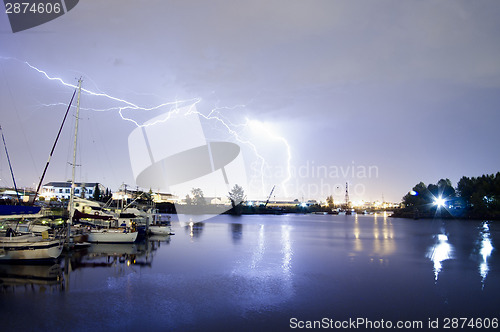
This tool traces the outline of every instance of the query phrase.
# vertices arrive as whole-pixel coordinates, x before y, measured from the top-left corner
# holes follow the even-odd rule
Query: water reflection
[[[442,261],[454,258],[453,257],[453,248],[448,241],[448,236],[443,233],[435,235],[436,243],[428,250],[427,257],[432,261],[434,265],[434,269],[435,281],[437,281],[440,273],[442,269]]]
[[[165,243],[169,244],[171,240],[171,235],[150,235],[148,239],[152,244],[152,245],[155,249],[161,246],[161,243]]]
[[[205,224],[201,222],[196,222],[190,221],[185,228],[186,231],[188,231],[190,236],[192,240],[195,238],[199,238],[201,235],[203,231]]]
[[[374,220],[373,232],[374,236],[373,255],[385,256],[390,255],[394,253],[396,249],[396,245],[394,239],[394,231],[392,222],[388,218],[387,214],[385,212],[382,216],[382,223],[378,222],[377,215],[375,215]],[[379,259],[379,263],[387,263],[388,259],[389,258],[385,257]]]
[[[481,261],[480,260],[479,271],[482,279],[481,281],[483,289],[484,287],[484,283],[489,271],[488,259],[490,256],[494,248],[491,241],[491,237],[488,222],[484,222],[480,234],[480,248],[479,252]]]
[[[152,263],[153,253],[159,246],[159,242],[155,241],[143,241],[145,242],[132,244],[126,243],[103,243],[93,244],[84,251],[82,251],[80,255],[74,256],[70,263],[73,270],[77,268],[115,267],[122,267],[122,265],[126,265],[128,267],[132,265],[145,266],[151,266]]]
[[[354,242],[354,250],[358,252],[364,251],[363,250],[362,241],[360,238],[360,227],[357,213],[355,216],[354,227],[354,229],[353,230],[355,239]]]
[[[29,291],[37,293],[41,293],[57,291],[61,290],[63,286],[63,270],[60,264],[56,263],[57,264],[45,265],[25,265],[17,264],[13,265],[9,264],[0,264],[0,288],[2,293],[21,291],[25,292]]]
[[[374,214],[372,224],[369,218],[354,216],[353,230],[354,242],[353,252],[350,256],[355,256],[356,253],[360,253],[367,252],[370,257],[370,262],[388,263],[388,259],[386,256],[394,254],[396,250],[396,243],[394,239],[394,231],[392,222],[388,218],[386,214],[380,215]],[[382,220],[380,220],[380,216],[382,216]]]
[[[252,259],[251,268],[254,269],[258,266],[257,265],[262,259],[265,248],[264,233],[264,225],[260,225],[260,229],[259,229],[257,245],[255,247],[253,252]]]
[[[0,292],[12,292],[18,290],[37,292],[70,291],[70,285],[77,280],[71,274],[77,270],[104,268],[113,275],[118,276],[130,272],[135,272],[135,268],[151,267],[154,254],[162,244],[170,244],[170,235],[163,236],[150,236],[147,241],[135,243],[105,243],[93,244],[86,248],[64,253],[59,261],[53,264],[43,264],[39,265],[29,264],[0,264]]]
[[[246,260],[245,258],[237,260],[232,272],[232,282],[236,285],[242,285],[238,290],[238,302],[244,310],[260,310],[271,305],[276,305],[288,300],[292,297],[294,292],[293,283],[293,271],[292,267],[293,259],[293,243],[291,233],[293,228],[289,225],[281,225],[275,228],[263,225],[259,225],[251,254]]]
[[[233,244],[234,243],[240,243],[241,240],[243,235],[243,225],[239,223],[231,223],[230,226],[232,237]]]
[[[293,252],[292,249],[292,245],[290,237],[290,225],[282,225],[281,228],[282,232],[281,233],[281,243],[282,249],[281,251],[283,255],[282,264],[283,275],[289,280],[291,277],[291,264]]]

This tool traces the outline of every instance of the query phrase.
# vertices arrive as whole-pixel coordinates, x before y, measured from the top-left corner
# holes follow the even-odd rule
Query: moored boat
[[[156,222],[148,227],[150,235],[175,235],[172,231],[171,224],[171,217],[167,215],[167,220],[162,220],[161,215],[156,213],[152,219]]]
[[[34,235],[28,235],[12,236],[8,236],[0,237],[0,262],[5,261],[11,262],[12,261],[33,261],[54,260],[59,257],[63,249],[63,241],[55,238],[46,238],[42,236]]]
[[[171,226],[163,225],[157,225],[153,226],[149,226],[149,230],[151,234],[156,235],[171,235],[172,233],[172,231]]]
[[[37,206],[20,205],[6,204],[0,204],[0,215],[3,216],[7,216],[32,215],[40,213],[41,207]]]
[[[124,232],[124,230],[119,228],[107,228],[109,229],[91,230],[88,234],[88,242],[95,243],[132,243],[136,241],[139,232]]]

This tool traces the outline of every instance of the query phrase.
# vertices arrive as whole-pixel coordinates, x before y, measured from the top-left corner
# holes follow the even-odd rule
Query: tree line
[[[410,216],[410,214],[418,215],[424,217],[430,217],[435,216],[438,212],[442,216],[446,216],[470,218],[483,218],[500,219],[500,171],[495,174],[487,174],[476,177],[469,177],[463,176],[458,182],[455,188],[449,179],[441,179],[435,184],[424,185],[423,181],[414,186],[402,199],[403,209],[397,212],[395,216]]]

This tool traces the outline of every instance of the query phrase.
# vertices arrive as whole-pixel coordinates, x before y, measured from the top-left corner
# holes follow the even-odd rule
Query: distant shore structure
[[[56,199],[61,200],[70,198],[71,182],[67,181],[68,182],[50,182],[43,185],[40,195],[46,199]],[[100,191],[103,192],[107,189],[101,184],[94,182],[75,182],[75,195],[79,196],[83,198],[81,195],[84,195],[84,198],[89,199],[93,198],[94,192],[96,185],[97,185]]]

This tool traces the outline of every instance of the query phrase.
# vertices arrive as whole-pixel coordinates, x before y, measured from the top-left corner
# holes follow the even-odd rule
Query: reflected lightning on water
[[[453,248],[449,242],[447,235],[443,234],[439,234],[436,236],[437,240],[435,245],[430,248],[427,254],[427,257],[430,258],[434,265],[434,269],[435,281],[437,281],[440,273],[442,269],[442,263],[444,260],[453,259]]]
[[[258,237],[258,243],[253,253],[252,259],[251,268],[254,269],[258,266],[258,264],[262,259],[265,249],[264,229],[264,225],[260,225],[260,227]]]
[[[283,258],[282,261],[282,265],[283,273],[288,281],[291,277],[291,262],[293,253],[292,250],[292,245],[290,237],[290,225],[282,225],[281,228],[282,233],[281,234],[281,242]]]
[[[274,227],[270,229],[264,225],[260,225],[257,230],[256,240],[252,246],[251,254],[248,258],[237,261],[231,273],[235,280],[244,280],[252,286],[243,289],[244,295],[238,303],[246,310],[249,309],[256,310],[286,301],[293,296],[294,291],[292,267],[293,249],[293,244],[291,238],[291,233],[292,227],[288,225],[281,225],[276,233]],[[276,264],[277,254],[278,244],[279,246],[279,264]],[[275,235],[279,235],[278,241],[273,241]]]

